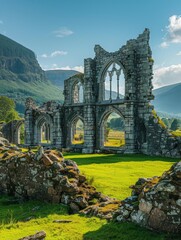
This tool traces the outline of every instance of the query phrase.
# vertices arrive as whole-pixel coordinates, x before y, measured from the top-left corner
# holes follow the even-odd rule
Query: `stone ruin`
[[[0,194],[7,194],[13,196],[21,200],[30,200],[34,199],[42,201],[43,198],[46,202],[67,204],[69,206],[72,213],[76,213],[85,208],[96,203],[104,202],[105,205],[112,203],[118,204],[119,201],[110,198],[102,194],[89,184],[85,176],[81,175],[76,163],[72,160],[64,159],[62,153],[56,150],[45,150],[45,152],[41,146],[37,153],[30,151],[23,153],[16,147],[7,146],[0,146]],[[113,216],[109,213],[104,217],[108,219]]]
[[[51,101],[38,108],[33,100],[29,98],[26,103],[25,120],[25,141],[26,145],[49,145],[87,153],[92,153],[96,151],[111,151],[123,153],[142,153],[150,155],[159,155],[169,157],[181,158],[181,140],[168,132],[167,128],[160,123],[159,119],[153,112],[153,106],[149,103],[154,97],[152,94],[152,88],[153,62],[151,50],[149,44],[149,30],[145,29],[143,33],[139,35],[137,39],[130,40],[121,48],[118,51],[110,53],[106,51],[99,45],[95,45],[95,59],[87,58],[84,62],[84,74],[78,74],[64,81],[64,93],[65,99],[63,105]],[[105,123],[108,117],[112,113],[116,113],[123,119],[125,128],[125,145],[120,147],[112,147],[104,146],[105,136]],[[79,120],[82,122],[84,130],[83,141],[79,144],[74,144],[72,140],[76,124]],[[18,124],[13,127],[12,133],[4,134],[9,140],[18,143],[16,136],[19,128]],[[42,144],[41,137],[41,132],[42,126],[46,129],[47,142]],[[120,95],[121,79],[123,76],[125,83],[125,92],[124,96]],[[113,76],[116,76],[116,93],[112,92]],[[109,84],[109,91],[106,93],[106,84]],[[4,132],[7,133],[6,128]]]

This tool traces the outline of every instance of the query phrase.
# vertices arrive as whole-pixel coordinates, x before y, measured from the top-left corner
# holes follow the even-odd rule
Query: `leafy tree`
[[[161,119],[168,128],[170,128],[170,124],[171,126],[169,119],[167,118],[163,118]]]
[[[117,130],[124,130],[124,121],[120,118],[112,118],[109,123],[109,127],[112,129]]]
[[[15,109],[15,104],[13,100],[5,96],[0,96],[0,121],[10,122],[11,121],[16,119],[20,119],[19,118],[18,112]]]
[[[174,119],[171,125],[171,129],[174,131],[178,129],[179,129],[180,125],[180,123],[178,119]]]

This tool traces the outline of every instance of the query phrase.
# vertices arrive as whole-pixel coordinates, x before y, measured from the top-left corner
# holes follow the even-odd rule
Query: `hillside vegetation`
[[[34,53],[30,50],[26,48],[18,43],[0,34],[0,95],[7,96],[15,100],[16,108],[19,112],[24,113],[24,105],[26,97],[32,97],[39,103],[50,100],[63,101],[63,95],[61,90],[52,84],[46,77],[44,72],[39,65]]]
[[[46,75],[47,79],[49,79],[52,84],[58,87],[63,91],[64,89],[64,80],[69,78],[79,73],[78,71],[72,70],[46,70],[45,73],[45,77]]]
[[[176,84],[171,85],[163,87],[162,87],[153,91],[153,93],[155,96],[155,100],[153,101],[153,105],[154,105],[156,110],[159,111],[171,114],[176,114],[181,116],[181,104],[180,106],[181,100],[181,83]]]

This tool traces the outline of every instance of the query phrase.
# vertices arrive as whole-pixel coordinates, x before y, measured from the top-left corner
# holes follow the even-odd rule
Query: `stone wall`
[[[3,134],[4,137],[9,140],[9,142],[13,143],[14,144],[20,144],[20,129],[22,125],[23,123],[24,125],[24,119],[20,120],[14,120],[4,125],[1,130]]]

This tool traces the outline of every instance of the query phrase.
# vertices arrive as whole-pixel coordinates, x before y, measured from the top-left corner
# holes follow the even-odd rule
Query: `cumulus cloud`
[[[170,45],[166,42],[162,42],[161,45],[162,48],[166,48]]]
[[[174,15],[169,18],[169,24],[170,25],[166,26],[166,34],[161,45],[161,47],[166,47],[171,43],[181,43],[181,16]]]
[[[42,54],[41,57],[43,58],[47,58],[49,56],[46,54]]]
[[[179,83],[181,83],[181,64],[176,64],[178,65],[171,65],[166,67],[162,67],[154,70],[154,75],[153,82],[154,88],[158,88],[164,86]]]
[[[57,50],[53,52],[49,55],[45,53],[40,56],[40,57],[45,58],[51,58],[59,56],[63,56],[68,54],[69,53],[65,51],[61,51]]]
[[[45,70],[74,70],[78,71],[82,73],[84,72],[84,67],[82,66],[78,66],[72,67],[68,66],[62,67],[58,67],[58,66],[56,63],[52,65],[51,68],[47,68],[46,66],[46,69],[44,67],[44,71]]]
[[[62,67],[58,69],[67,70],[75,70],[83,73],[84,71],[84,67],[82,66],[74,66],[76,67],[64,66],[66,67]]]
[[[54,33],[56,37],[62,38],[73,34],[74,32],[66,27],[61,27],[61,28],[53,32]]]
[[[56,51],[52,52],[50,56],[53,57],[60,56],[67,55],[67,52],[65,51]]]

